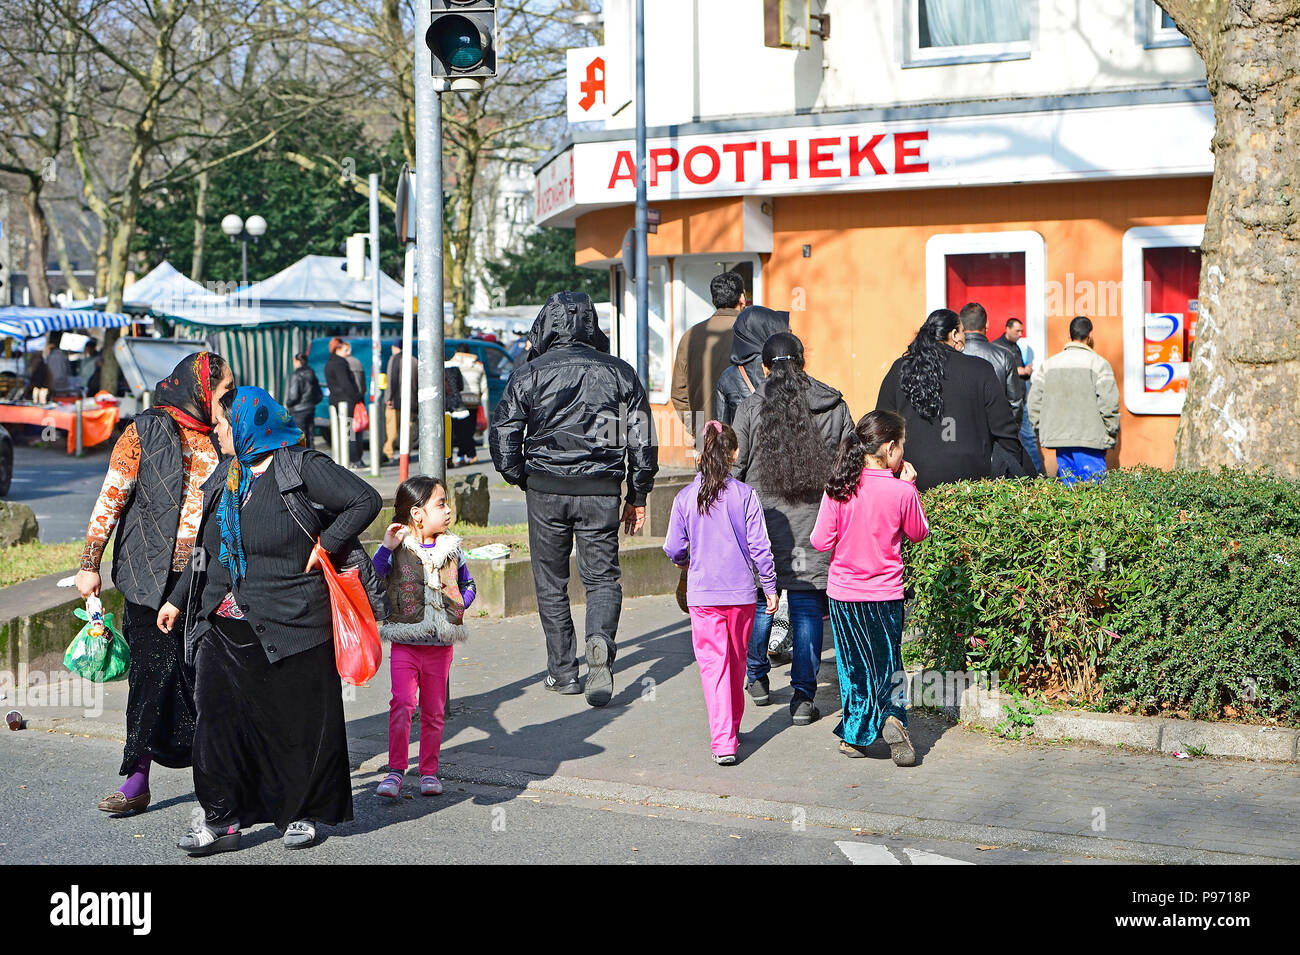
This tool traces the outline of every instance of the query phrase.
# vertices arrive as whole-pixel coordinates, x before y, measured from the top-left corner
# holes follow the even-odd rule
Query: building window
[[[1136,0],[1138,37],[1139,41],[1143,47],[1148,49],[1181,46],[1189,46],[1190,42],[1178,29],[1172,17],[1153,0]]]
[[[897,0],[896,10],[903,33],[903,67],[914,67],[1030,58],[1037,24],[1037,4],[1029,0]]]
[[[1123,274],[1124,396],[1125,407],[1134,414],[1181,414],[1194,353],[1199,303],[1200,247],[1204,226],[1136,227],[1127,231],[1122,240]]]
[[[1010,232],[943,234],[932,236],[926,243],[926,276],[927,312],[943,307],[958,311],[969,302],[981,303],[988,315],[987,335],[991,340],[1003,334],[1008,318],[1022,318],[1031,364],[1046,358],[1046,323],[1045,242],[1039,233],[1030,231]],[[917,328],[923,316],[917,316]]]

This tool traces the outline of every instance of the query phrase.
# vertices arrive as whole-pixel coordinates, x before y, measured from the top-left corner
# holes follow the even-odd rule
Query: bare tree
[[[1180,469],[1224,465],[1264,467],[1290,477],[1300,477],[1300,432],[1294,422],[1300,410],[1300,159],[1300,0],[1157,0],[1204,60],[1215,114],[1215,170],[1204,231],[1197,338],[1188,393],[1177,436],[1175,462]]]

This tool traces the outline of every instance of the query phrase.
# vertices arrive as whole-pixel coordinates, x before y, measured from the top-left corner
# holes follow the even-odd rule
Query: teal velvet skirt
[[[832,635],[835,643],[843,716],[833,733],[854,746],[868,746],[878,738],[884,721],[892,714],[906,726],[906,679],[901,658],[901,640],[903,624],[903,600],[850,602],[829,599]]]

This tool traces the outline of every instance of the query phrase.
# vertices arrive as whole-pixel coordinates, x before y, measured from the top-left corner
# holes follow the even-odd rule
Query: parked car
[[[487,375],[488,391],[488,407],[486,411],[490,421],[491,413],[504,391],[506,382],[514,367],[514,362],[507,350],[499,344],[478,339],[445,339],[444,344],[444,361],[449,360],[461,345],[466,345],[483,363]],[[329,338],[322,337],[312,340],[308,353],[308,363],[325,389],[324,366],[329,357]],[[372,340],[369,336],[342,338],[351,345],[353,355],[360,361],[365,370],[368,387],[371,373]],[[386,371],[393,345],[400,345],[400,338],[381,338],[381,370]],[[315,411],[318,425],[328,428],[329,416],[327,394]],[[418,340],[412,349],[418,359]]]
[[[14,466],[14,449],[12,440],[10,435],[4,427],[0,425],[0,497],[5,497],[9,493],[12,481]]]

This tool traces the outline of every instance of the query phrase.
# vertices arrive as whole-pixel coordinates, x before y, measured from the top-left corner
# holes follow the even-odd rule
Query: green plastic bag
[[[93,682],[109,682],[125,678],[130,662],[129,648],[125,640],[115,627],[112,613],[104,614],[105,635],[101,636],[92,636],[88,613],[83,608],[76,608],[73,615],[86,622],[65,653],[64,665],[71,672]]]

